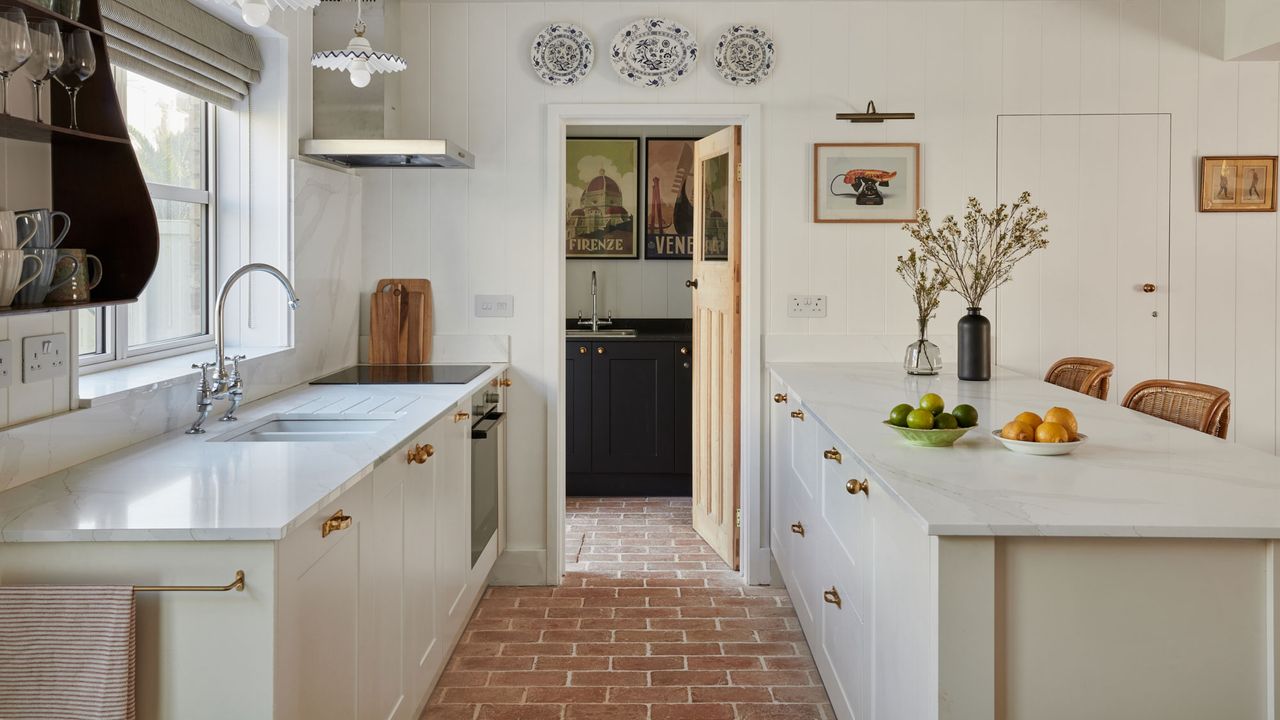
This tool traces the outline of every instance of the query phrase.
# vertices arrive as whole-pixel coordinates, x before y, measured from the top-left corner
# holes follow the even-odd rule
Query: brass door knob
[[[679,348],[679,353],[682,355],[688,355],[689,351],[688,347],[683,346]]]
[[[435,454],[435,450],[433,446],[429,444],[422,445],[420,444],[407,451],[407,461],[410,463],[424,464],[427,460]]]
[[[776,393],[773,397],[773,402],[780,404],[784,404],[788,402],[788,395],[784,393]]]
[[[804,422],[805,416],[804,411],[799,409],[791,412],[790,415],[793,418]]]
[[[823,598],[824,602],[835,605],[838,609],[842,607],[842,601],[837,589],[833,586],[832,588],[823,592]]]
[[[345,515],[342,509],[340,509],[323,522],[321,528],[322,538],[327,538],[331,533],[348,529],[352,525],[352,520],[351,516]]]
[[[685,282],[685,286],[688,288],[697,289],[699,285],[699,281],[696,279],[692,279]]]
[[[1153,293],[1157,290],[1157,286],[1152,283],[1145,283],[1141,288],[1143,292],[1148,294]]]
[[[582,354],[587,354],[589,349],[585,346],[580,346],[579,349],[579,353]]]
[[[601,355],[605,354],[605,348],[602,346],[597,346],[596,350],[597,354]]]
[[[865,495],[869,495],[869,481],[861,481],[854,479],[849,479],[846,484],[846,489],[849,494],[856,494],[861,493]]]
[[[842,454],[835,448],[822,451],[824,459],[831,460],[842,464]]]
[[[805,528],[801,522],[794,522],[790,527],[792,532],[799,535],[803,537],[805,534]]]
[[[456,423],[463,421],[470,418],[470,412],[460,411],[455,413],[452,420]]]

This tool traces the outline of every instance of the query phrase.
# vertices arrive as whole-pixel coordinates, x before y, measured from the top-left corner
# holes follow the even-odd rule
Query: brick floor
[[[562,587],[494,587],[486,592],[426,709],[422,720],[550,719],[555,720],[831,720],[835,719],[785,590],[745,586],[692,530],[689,498],[569,498],[567,510],[566,573]]]

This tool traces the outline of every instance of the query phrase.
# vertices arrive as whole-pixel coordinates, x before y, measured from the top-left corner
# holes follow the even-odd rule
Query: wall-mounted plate
[[[726,81],[739,86],[751,86],[759,83],[768,77],[774,64],[774,42],[767,32],[755,25],[733,25],[720,37],[715,50],[714,63],[717,70]]]
[[[535,38],[531,47],[531,63],[534,70],[543,81],[553,85],[567,86],[574,85],[588,74],[594,64],[594,47],[590,38],[582,28],[570,23],[554,23],[543,29]]]
[[[667,19],[650,17],[639,20],[623,28],[614,38],[610,53],[611,62],[619,75],[630,82],[643,87],[660,87],[678,82],[690,73],[698,57],[698,44],[690,31],[678,23]]]

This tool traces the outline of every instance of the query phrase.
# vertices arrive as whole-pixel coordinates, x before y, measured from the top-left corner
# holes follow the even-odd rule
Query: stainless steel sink
[[[335,414],[279,414],[267,417],[241,431],[214,438],[216,442],[344,442],[363,439],[381,431],[401,417],[398,413],[385,413],[354,416]]]
[[[572,329],[566,331],[566,339],[613,338],[626,338],[635,337],[637,333],[636,329],[618,329],[607,328],[594,331]]]

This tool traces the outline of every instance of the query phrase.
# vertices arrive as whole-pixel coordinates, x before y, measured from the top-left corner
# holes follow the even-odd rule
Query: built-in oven
[[[499,501],[503,438],[502,432],[505,415],[502,404],[502,392],[487,388],[472,395],[472,419],[471,556],[473,568],[497,532],[499,524]]]

